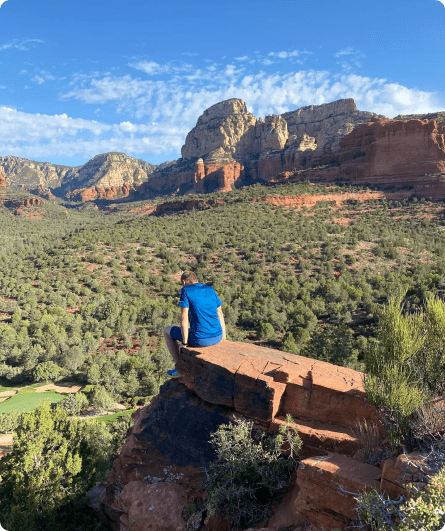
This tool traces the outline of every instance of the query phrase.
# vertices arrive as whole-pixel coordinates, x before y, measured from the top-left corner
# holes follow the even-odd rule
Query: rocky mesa
[[[224,191],[258,182],[284,181],[290,179],[300,180],[300,170],[305,170],[304,177],[314,181],[336,182],[410,189],[419,196],[445,198],[443,182],[445,167],[444,133],[445,129],[445,113],[399,116],[391,120],[373,113],[358,110],[354,99],[346,99],[316,106],[312,105],[279,115],[272,115],[257,119],[247,109],[246,103],[239,99],[231,99],[212,106],[200,116],[195,127],[189,132],[181,152],[182,158],[166,167],[158,167],[138,191],[137,197],[148,198],[159,195]]]
[[[174,530],[199,529],[203,531],[228,530],[224,519],[207,515],[203,512],[194,516],[193,528],[184,516],[184,507],[189,503],[201,508],[206,496],[204,467],[216,457],[209,441],[210,435],[220,424],[230,422],[233,418],[250,419],[257,428],[269,433],[276,433],[285,420],[286,414],[291,414],[303,443],[301,452],[302,460],[285,495],[277,504],[268,521],[258,525],[271,531],[281,529],[309,529],[346,529],[356,517],[354,497],[346,492],[363,492],[375,487],[396,495],[403,491],[403,458],[383,462],[379,467],[362,462],[359,440],[355,434],[357,422],[364,420],[378,429],[383,440],[384,435],[376,408],[365,399],[361,373],[315,360],[249,344],[223,341],[216,346],[205,348],[182,348],[178,367],[182,376],[163,385],[159,394],[149,405],[135,413],[136,424],[127,434],[127,441],[114,465],[103,490],[99,509],[114,531]]]

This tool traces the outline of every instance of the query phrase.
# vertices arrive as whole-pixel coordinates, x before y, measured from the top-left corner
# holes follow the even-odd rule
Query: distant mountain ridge
[[[82,166],[72,167],[52,164],[45,162],[38,162],[14,156],[0,157],[0,168],[3,168],[8,186],[15,188],[22,188],[27,190],[50,189],[57,195],[65,195],[78,189],[98,186],[107,187],[138,186],[147,180],[149,174],[153,172],[156,166],[142,160],[131,157],[123,153],[112,152],[98,155]]]
[[[428,196],[445,197],[444,178],[436,176],[445,172],[445,112],[400,116],[390,119],[371,112],[358,110],[352,97],[320,105],[312,105],[278,115],[271,115],[258,119],[247,110],[247,104],[241,99],[233,98],[210,106],[198,119],[195,127],[188,133],[181,151],[181,158],[157,166],[121,153],[107,153],[96,156],[82,166],[70,167],[34,161],[12,156],[0,157],[0,170],[4,170],[8,186],[24,188],[40,195],[49,189],[57,196],[73,201],[110,200],[121,198],[140,200],[160,196],[225,191],[259,182],[279,181],[293,177],[303,169],[307,178],[329,182],[338,181],[361,184],[379,184],[415,188],[420,195],[428,189]],[[319,166],[328,166],[333,169],[320,173]],[[419,176],[435,176],[429,180]]]

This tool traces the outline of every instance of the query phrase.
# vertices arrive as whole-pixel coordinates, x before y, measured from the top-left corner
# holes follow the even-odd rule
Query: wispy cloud
[[[153,75],[168,72],[170,68],[168,65],[161,65],[153,61],[142,61],[135,63],[129,63],[129,66],[138,70],[145,72],[146,74]]]
[[[31,78],[31,82],[32,81],[38,84],[42,84],[47,81],[51,81],[57,79],[56,76],[53,75],[48,72],[43,70],[38,74],[37,74]],[[25,72],[27,71],[22,71]]]
[[[298,50],[293,50],[295,51],[287,52],[289,51],[271,52],[267,55],[271,57],[276,57],[282,59],[290,58],[293,57],[297,57],[299,54]]]
[[[137,124],[127,121],[111,125],[92,120],[87,120],[72,118],[65,114],[59,115],[47,115],[26,113],[10,107],[0,106],[0,122],[4,135],[0,141],[0,153],[21,156],[34,159],[56,157],[81,157],[90,158],[99,153],[111,151],[122,151],[128,153],[146,153],[157,154],[174,150],[178,151],[182,145],[182,141],[187,131],[179,127],[161,124],[146,125]]]
[[[362,61],[366,56],[366,55],[352,47],[348,47],[335,53],[334,57],[341,60],[336,63],[341,66],[344,71],[351,72],[357,68],[362,67]]]
[[[15,49],[22,51],[26,51],[34,47],[36,43],[42,43],[45,41],[38,39],[26,39],[22,40],[14,39],[10,42],[2,45],[0,45],[0,50]]]
[[[62,115],[45,115],[25,113],[8,107],[0,107],[0,153],[16,155],[37,159],[49,159],[56,156],[71,157],[78,156],[89,158],[101,152],[121,151],[151,160],[152,156],[178,157],[187,133],[205,109],[217,102],[234,97],[245,99],[250,112],[258,116],[278,114],[312,104],[316,105],[344,98],[354,98],[359,109],[371,111],[391,117],[400,114],[431,112],[444,106],[435,93],[417,90],[384,79],[361,76],[344,69],[337,72],[309,69],[270,72],[267,68],[259,69],[250,66],[249,61],[235,61],[222,63],[201,62],[199,67],[189,64],[161,64],[150,61],[136,61],[131,65],[138,70],[139,77],[96,72],[87,75],[82,73],[71,76],[69,89],[59,95],[61,100],[76,100],[107,116],[114,110],[119,118],[109,124],[94,120],[84,120]],[[356,51],[347,49],[338,52],[338,60],[355,58]],[[261,55],[262,59],[269,58],[278,64],[289,57],[282,59],[275,55]]]

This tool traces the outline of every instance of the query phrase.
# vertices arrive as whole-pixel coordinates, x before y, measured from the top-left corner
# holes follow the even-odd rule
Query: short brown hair
[[[197,282],[198,280],[194,272],[189,271],[185,271],[181,276],[181,281],[186,283],[184,284],[186,285],[190,285]]]

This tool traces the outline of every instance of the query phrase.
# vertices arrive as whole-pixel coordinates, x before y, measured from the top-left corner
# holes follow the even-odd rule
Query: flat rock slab
[[[267,425],[276,416],[285,417],[288,413],[295,419],[315,421],[351,428],[356,427],[358,421],[366,420],[368,424],[374,424],[380,428],[376,408],[366,400],[361,373],[353,370],[308,358],[258,346],[249,343],[222,341],[216,345],[204,348],[186,347],[181,349],[178,369],[181,374],[181,381],[201,398],[211,403],[234,408],[236,411]]]
[[[351,429],[339,427],[332,424],[325,424],[315,421],[309,421],[297,420],[293,425],[296,429],[303,443],[303,445],[299,455],[305,457],[320,456],[322,449],[327,456],[330,453],[338,453],[352,457],[354,456],[361,446],[357,438]],[[278,434],[280,425],[286,425],[286,419],[278,417],[272,420],[269,430],[271,433]]]

